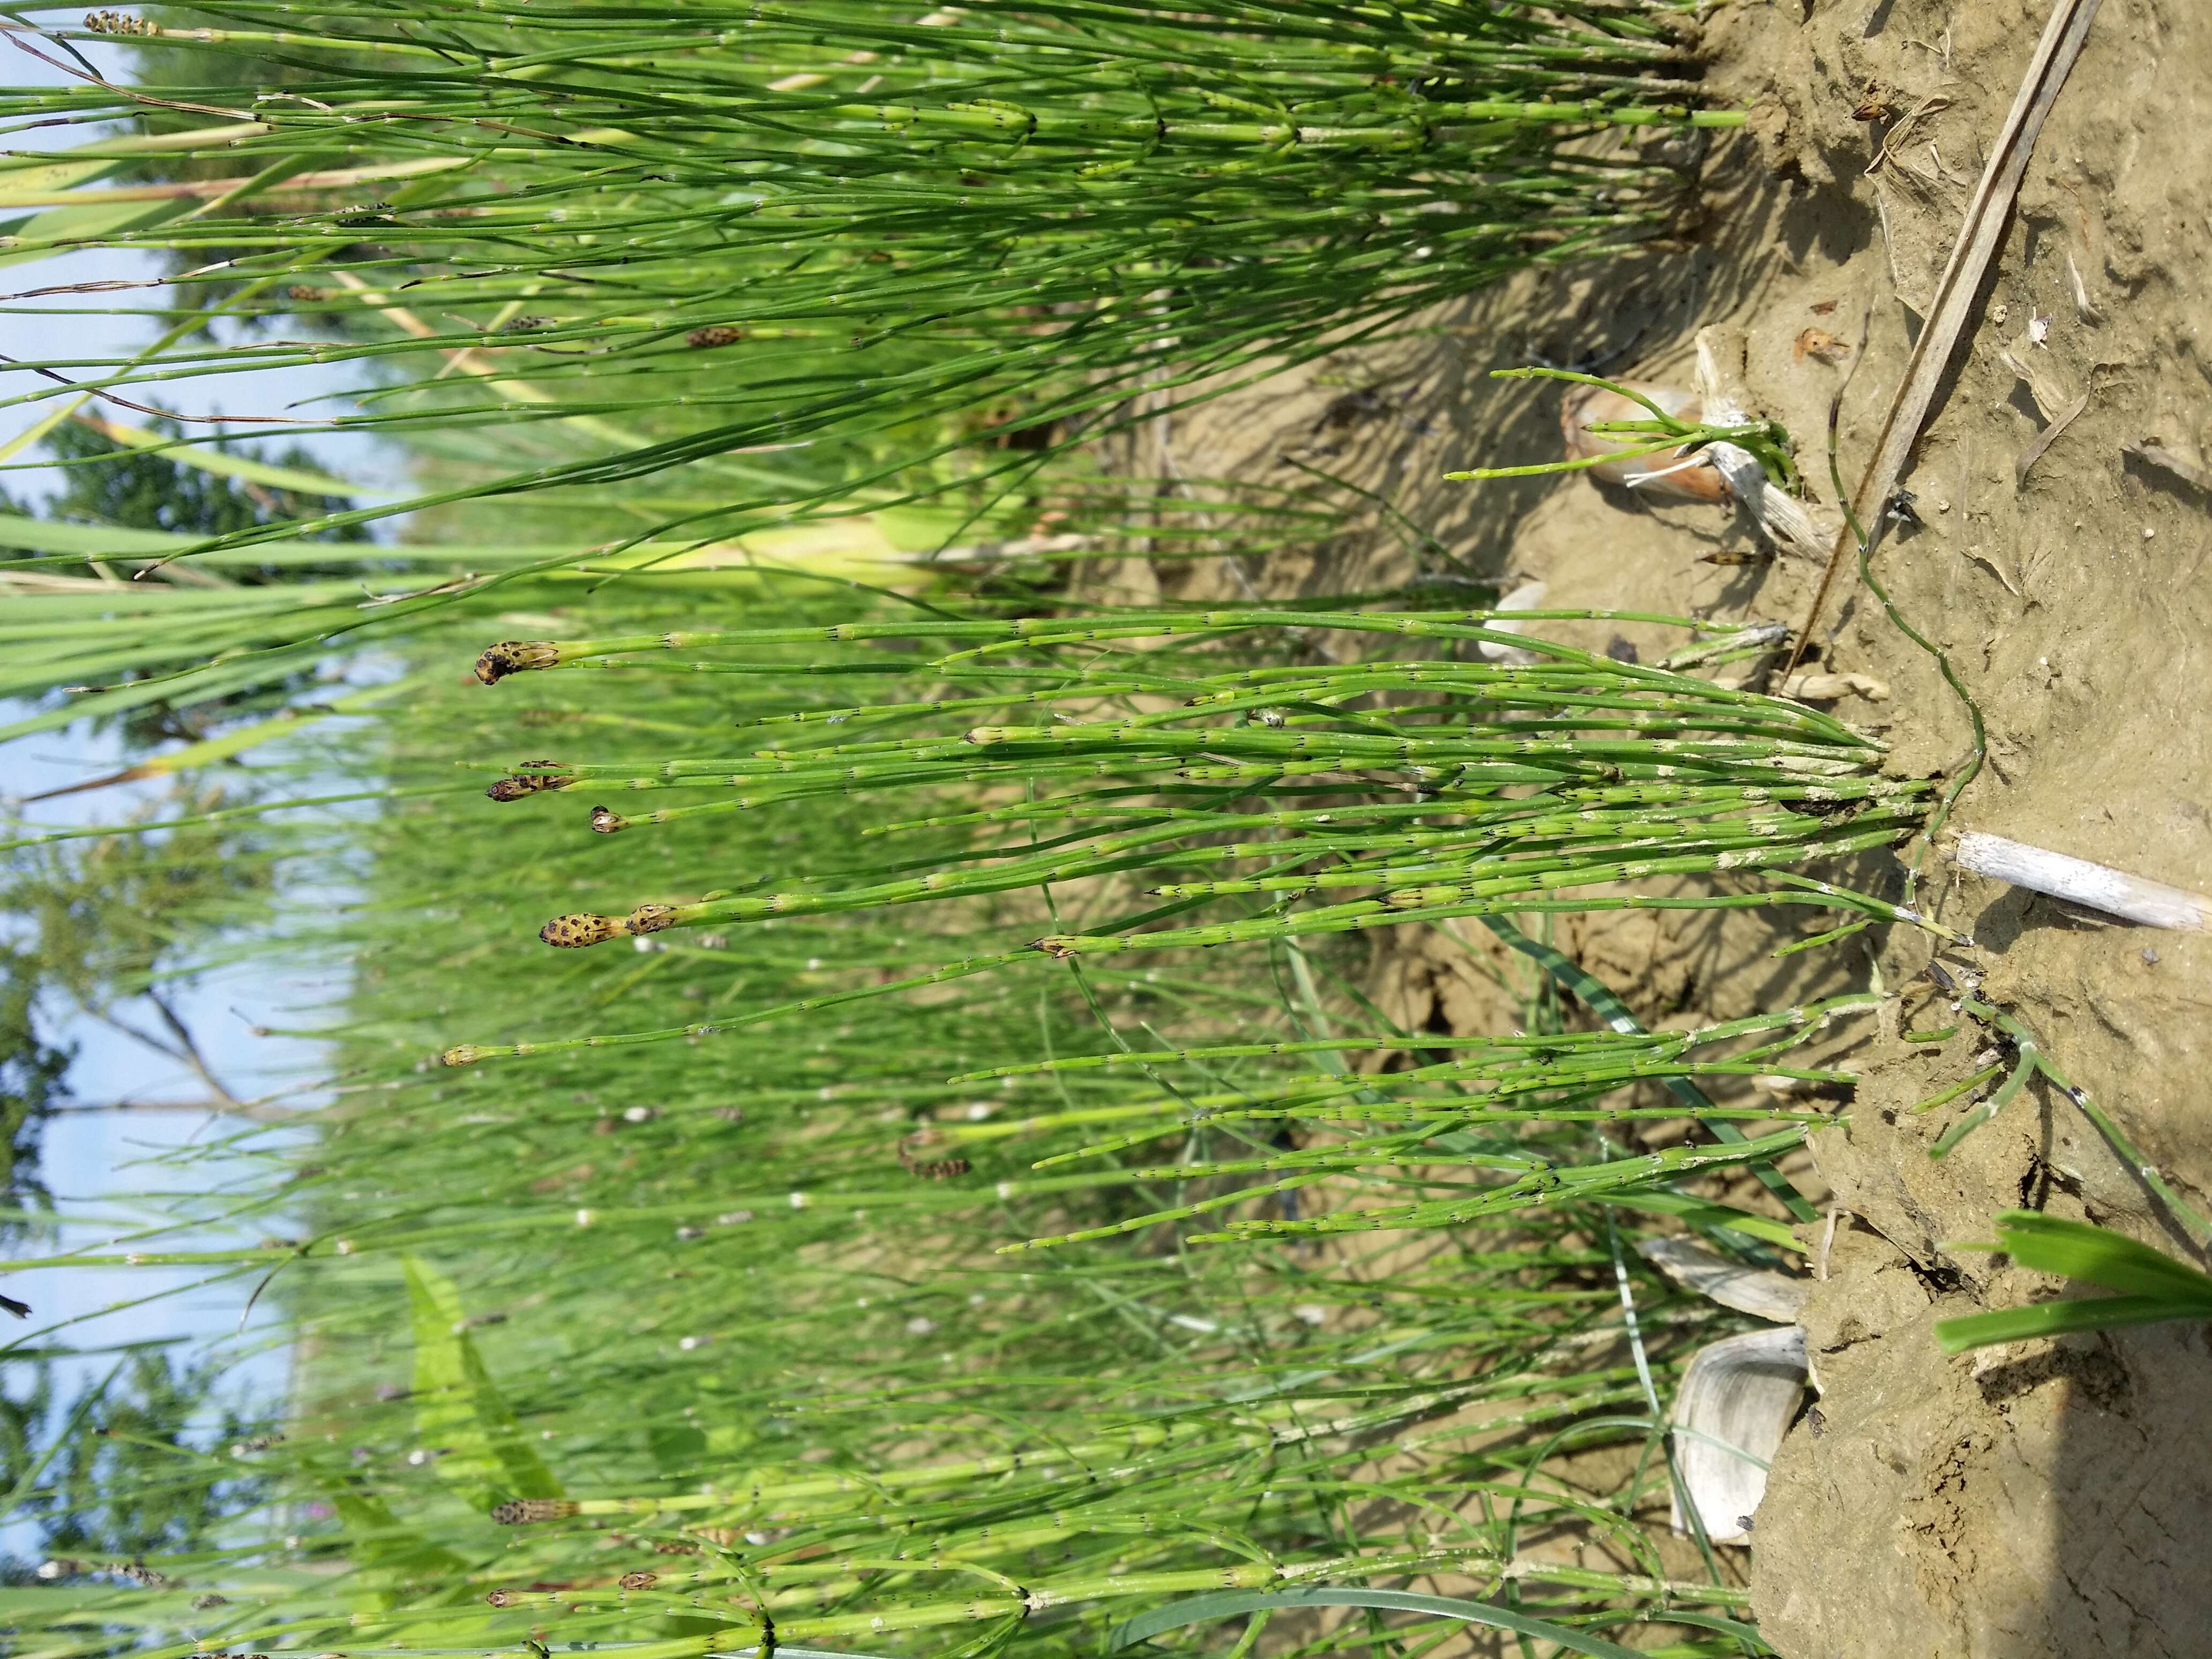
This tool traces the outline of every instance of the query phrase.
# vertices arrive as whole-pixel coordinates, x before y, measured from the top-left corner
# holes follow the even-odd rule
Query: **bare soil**
[[[2024,1344],[1947,1359],[1931,1334],[1938,1318],[2051,1293],[2042,1278],[1952,1244],[1989,1236],[1991,1213],[2021,1204],[2109,1224],[2186,1256],[2189,1244],[2066,1097],[2037,1086],[1938,1164],[1926,1152],[1954,1114],[1911,1108],[1975,1070],[1990,1038],[1924,989],[1925,937],[1877,933],[1776,962],[1775,944],[1822,922],[1645,915],[1561,923],[1558,940],[1661,1023],[1794,1000],[1845,981],[1903,987],[1905,1029],[1961,1025],[1947,1042],[1908,1045],[1894,1017],[1854,1054],[1863,1078],[1847,1116],[1817,1135],[1801,1184],[1829,1193],[1835,1229],[1807,1229],[1808,1330],[1818,1394],[1777,1458],[1750,1558],[1761,1629],[1788,1659],[2203,1656],[2212,1645],[2212,1409],[2204,1405],[2209,1330],[2184,1325]],[[1376,493],[1438,539],[1462,578],[1547,583],[1547,604],[1800,622],[1819,572],[1811,561],[1705,564],[1757,544],[1724,508],[1663,503],[1576,478],[1451,484],[1447,469],[1558,456],[1557,391],[1486,379],[1488,370],[1537,362],[1685,384],[1700,327],[1742,330],[1752,401],[1797,434],[1815,511],[1836,516],[1822,449],[1828,407],[1867,317],[1870,336],[1843,404],[1839,448],[1848,481],[1863,465],[1969,194],[2033,50],[2047,8],[2027,0],[1743,0],[1705,15],[1717,90],[1759,102],[1751,127],[1703,159],[1709,211],[1692,233],[1603,264],[1530,273],[1422,319],[1419,334],[1325,360],[1139,430],[1129,465],[1164,476],[1299,483],[1298,461]],[[2003,251],[1905,479],[1918,518],[1884,544],[1879,569],[1903,613],[1949,656],[1989,725],[1989,763],[1963,796],[1955,822],[2212,891],[2211,495],[2126,447],[2147,441],[2200,468],[2212,443],[2212,345],[2201,334],[2212,234],[2212,12],[2190,0],[2106,0],[2035,152]],[[2212,1047],[2212,938],[2120,926],[1932,864],[1922,901],[1977,940],[1988,996],[2015,1012],[2196,1202],[2212,1189],[2212,1139],[2202,1127]],[[1814,636],[1820,668],[1876,682],[1836,711],[1887,738],[1899,773],[1954,773],[1968,755],[1968,722],[1933,665],[1853,580],[1842,583]],[[1129,568],[1123,580],[1190,597],[1385,589],[1437,568],[1377,514],[1349,524],[1330,557]],[[1416,1027],[1493,1029],[1514,1000],[1481,951],[1419,937],[1379,942],[1376,987]],[[1653,635],[1623,626],[1589,642],[1647,649]],[[1885,857],[1855,873],[1899,890],[1902,870]]]

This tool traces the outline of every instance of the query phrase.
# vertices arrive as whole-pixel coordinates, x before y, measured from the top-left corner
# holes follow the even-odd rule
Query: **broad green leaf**
[[[27,798],[33,801],[81,793],[116,784],[169,775],[197,767],[226,761],[291,734],[326,717],[359,713],[419,690],[432,676],[418,673],[302,708],[292,709],[176,750],[166,751],[122,770]]]
[[[2212,1310],[2155,1297],[2094,1297],[2038,1304],[1939,1321],[1936,1331],[1943,1352],[1956,1353],[1978,1346],[2124,1326],[2183,1319],[2212,1319]]]
[[[345,1534],[354,1570],[347,1583],[357,1611],[385,1611],[413,1598],[410,1589],[426,1580],[461,1575],[468,1565],[454,1553],[429,1540],[398,1520],[380,1498],[364,1492],[341,1488],[330,1493],[330,1501]]]
[[[1999,1237],[1993,1245],[1969,1247],[2004,1251],[2024,1266],[2043,1272],[2061,1274],[2132,1296],[2162,1296],[2199,1302],[2212,1310],[2212,1278],[2148,1246],[2107,1228],[2025,1211],[2010,1211],[1995,1218]]]
[[[0,514],[0,546],[24,551],[104,558],[162,556],[194,544],[194,538],[157,532],[47,520],[15,514]]]
[[[314,496],[373,496],[389,498],[392,492],[372,489],[330,475],[272,465],[209,447],[181,442],[161,433],[93,415],[79,415],[79,421],[118,445],[130,448],[161,451],[167,459],[204,472]]]
[[[1954,1245],[1954,1249],[2006,1252],[2023,1266],[2121,1294],[2044,1303],[1943,1320],[1936,1326],[1942,1351],[1954,1353],[1990,1344],[2171,1320],[2212,1320],[2212,1277],[2126,1236],[2093,1224],[2025,1211],[2008,1211],[1996,1216],[1996,1241]]]
[[[561,1497],[562,1486],[524,1437],[511,1408],[492,1380],[465,1329],[465,1316],[458,1289],[444,1273],[418,1256],[401,1258],[408,1289],[415,1356],[414,1383],[417,1431],[424,1449],[441,1451],[437,1471],[483,1510],[510,1497]]]
[[[179,198],[147,201],[138,200],[55,208],[0,224],[0,266],[45,257],[71,244],[96,242],[164,222],[190,210],[196,204],[188,198]]]
[[[123,167],[123,157],[67,161],[36,161],[21,158],[0,159],[0,207],[25,205],[27,198],[58,191],[75,190]]]
[[[1559,985],[1571,993],[1615,1030],[1638,1033],[1644,1029],[1624,1001],[1601,980],[1550,945],[1531,938],[1503,916],[1486,915],[1477,918],[1505,945],[1535,961]],[[1664,1086],[1690,1109],[1718,1140],[1740,1144],[1746,1139],[1742,1131],[1727,1120],[1707,1115],[1714,1104],[1695,1083],[1686,1079],[1665,1079]],[[1816,1219],[1819,1212],[1772,1162],[1758,1162],[1752,1165],[1754,1174],[1801,1222]]]
[[[301,643],[254,653],[240,660],[216,660],[172,678],[145,678],[112,687],[0,727],[0,741],[70,725],[77,720],[115,714],[160,701],[179,708],[283,678],[295,669],[311,667],[326,648],[319,641],[311,639]],[[175,659],[178,655],[200,654],[190,652],[149,654],[148,663]]]
[[[62,403],[0,445],[0,463],[4,463],[43,441],[48,433],[77,411],[88,398],[90,394],[79,394]],[[0,515],[12,519],[15,515]]]

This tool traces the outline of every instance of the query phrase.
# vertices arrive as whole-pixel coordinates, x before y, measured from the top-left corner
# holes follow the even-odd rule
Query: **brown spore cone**
[[[474,672],[480,682],[489,686],[512,673],[554,666],[561,660],[556,643],[545,641],[507,641],[489,646],[477,659]]]
[[[554,917],[541,928],[539,937],[544,943],[557,948],[580,948],[603,943],[626,933],[629,929],[623,918],[588,913],[573,913]]]
[[[578,1513],[578,1505],[571,1500],[540,1498],[525,1498],[500,1503],[490,1510],[490,1517],[495,1522],[504,1525],[533,1523],[571,1517]]]

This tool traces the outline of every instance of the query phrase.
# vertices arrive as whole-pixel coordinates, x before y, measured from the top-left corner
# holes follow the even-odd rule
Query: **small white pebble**
[[[933,1333],[937,1329],[936,1322],[925,1316],[916,1316],[907,1320],[905,1328],[908,1334],[918,1336],[925,1336]]]
[[[2143,526],[2142,532],[2142,538],[2146,541],[2153,540],[2156,533],[2154,528],[2148,526]]]
[[[1325,1322],[1327,1316],[1327,1309],[1318,1304],[1306,1304],[1294,1306],[1291,1311],[1295,1318],[1309,1326],[1318,1327]]]

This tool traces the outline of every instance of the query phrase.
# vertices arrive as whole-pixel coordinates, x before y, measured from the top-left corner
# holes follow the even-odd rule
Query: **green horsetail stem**
[[[695,927],[850,914],[1113,877],[1134,879],[1153,908],[1125,921],[1046,933],[1030,948],[1056,957],[1279,941],[1415,922],[1529,912],[1802,907],[1844,910],[1852,927],[1898,922],[1956,939],[1910,906],[1796,873],[1796,866],[1891,846],[1920,828],[1934,781],[1882,775],[1881,743],[1819,709],[1499,629],[1497,611],[1359,612],[1243,607],[1005,619],[895,617],[820,626],[641,633],[492,647],[479,676],[697,651],[908,642],[954,647],[903,672],[945,688],[931,696],[772,714],[744,722],[777,744],[744,754],[639,763],[568,758],[521,763],[509,776],[560,785],[729,791],[729,799],[635,815],[595,802],[589,825],[602,835],[775,805],[889,790],[1007,788],[1028,798],[979,811],[930,814],[863,833],[1027,825],[1028,844],[977,842],[776,891],[649,901],[624,914],[576,911],[546,922],[540,938],[565,949]],[[1472,645],[1511,644],[1537,663],[1371,660],[1252,665],[1247,653],[1323,631]],[[789,1012],[889,994],[1008,965],[1011,951],[744,1016],[585,1044],[696,1036]],[[1077,705],[1048,724],[972,726],[965,715],[1009,702]],[[1756,876],[1757,890],[1697,894],[1617,891],[1664,879]],[[1194,907],[1244,901],[1269,907],[1234,919],[1160,924]],[[569,1048],[556,1042],[450,1049],[451,1062]],[[1698,623],[1639,613],[1569,611],[1555,620]],[[805,743],[798,736],[858,721],[857,738]],[[871,736],[868,724],[884,721],[953,729]],[[1243,859],[1265,864],[1249,875],[1194,869]],[[1328,805],[1296,805],[1299,792],[1328,795]]]
[[[129,25],[131,52],[161,82],[161,107],[204,125],[152,138],[101,139],[26,166],[9,200],[72,216],[67,239],[171,252],[169,313],[219,308],[250,325],[236,341],[186,330],[149,354],[30,365],[100,388],[353,359],[386,368],[350,426],[382,430],[528,425],[483,446],[495,462],[452,495],[322,516],[312,530],[453,499],[610,486],[690,468],[702,508],[650,514],[665,531],[730,525],[795,505],[878,504],[1028,471],[1097,428],[1144,417],[1139,390],[1182,404],[1379,332],[1522,267],[1595,255],[1680,221],[1695,192],[1688,173],[1601,141],[1607,133],[1739,128],[1745,111],[1703,107],[1689,41],[1670,3],[1578,8],[1449,0],[1421,9],[1097,0],[1076,9],[980,0],[916,18],[831,0],[678,15],[627,3],[441,16],[435,46],[407,37],[420,21],[400,2],[305,18],[276,0],[231,0],[220,28]],[[0,118],[93,124],[143,114],[137,89],[89,80],[0,94]],[[288,97],[235,109],[236,88],[274,51],[283,58]],[[117,165],[157,153],[176,177],[114,179]],[[209,544],[230,552],[299,532],[263,526]],[[107,13],[60,40],[111,36]],[[985,434],[1032,440],[977,459]],[[16,240],[64,237],[43,221]]]
[[[586,1610],[655,1608],[675,1613],[699,1605],[690,1590],[719,1588],[752,1595],[738,1616],[849,1591],[866,1582],[859,1573],[970,1572],[979,1565],[975,1547],[939,1543],[900,1546],[873,1556],[827,1563],[751,1561],[742,1577],[723,1565],[684,1571],[638,1571],[623,1575],[614,1584],[546,1590],[494,1588],[484,1599],[495,1607],[562,1607]],[[1694,1605],[1744,1605],[1749,1592],[1741,1588],[1599,1571],[1458,1549],[1447,1556],[1456,1569],[1512,1581],[1559,1584],[1634,1596],[1667,1597]],[[988,1540],[993,1553],[1005,1557],[1087,1534],[1185,1534],[1197,1540],[1186,1516],[1162,1514],[1062,1513],[1038,1523],[992,1528]],[[708,1607],[708,1616],[727,1616]]]
[[[1389,1037],[1352,1036],[1273,1042],[1208,1045],[1178,1050],[1124,1051],[1020,1063],[960,1074],[948,1080],[954,1085],[1133,1065],[1152,1066],[1173,1063],[1342,1052],[1407,1051],[1471,1047],[1496,1052],[1515,1065],[1531,1052],[1545,1054],[1595,1048],[1615,1054],[1625,1037],[1638,1048],[1647,1045],[1680,1050],[1775,1030],[1797,1034],[1844,1015],[1870,1011],[1883,999],[1875,993],[1850,993],[1781,1011],[1764,1012],[1682,1032],[1565,1031],[1534,1036],[1430,1034]]]
[[[1176,638],[1262,629],[1310,629],[1465,641],[1532,651],[1555,662],[1597,670],[1619,679],[1680,689],[1698,696],[1771,708],[1840,732],[1849,729],[1814,710],[1600,655],[1516,630],[1519,623],[1547,620],[1645,623],[1709,632],[1765,635],[1759,625],[1700,623],[1664,613],[1598,610],[1358,612],[1249,607],[1192,611],[1159,610],[1006,620],[916,620],[893,618],[811,626],[743,629],[679,630],[565,641],[504,641],[487,647],[477,661],[477,678],[488,685],[516,673],[559,667],[591,659],[656,651],[790,644],[830,644],[901,640],[971,641],[987,644],[1073,645],[1148,638]],[[1352,665],[1356,669],[1404,672],[1405,665]],[[1484,672],[1477,665],[1453,665],[1468,672]]]
[[[1132,1423],[1108,1437],[946,1462],[794,1479],[769,1475],[701,1492],[595,1498],[512,1500],[495,1506],[490,1517],[503,1525],[527,1525],[581,1517],[762,1510],[807,1499],[845,1496],[866,1497],[985,1480],[1044,1468],[1057,1469],[1061,1484],[1109,1486],[1135,1474],[1133,1459],[1169,1463],[1186,1451],[1219,1462],[1240,1459],[1256,1450],[1277,1449],[1358,1436],[1440,1412],[1481,1395],[1493,1385],[1486,1378],[1412,1391],[1402,1398],[1361,1410],[1329,1411],[1326,1397],[1291,1400],[1192,1416],[1181,1422]]]
[[[948,1563],[949,1570],[1000,1581],[1006,1587],[995,1592],[881,1607],[869,1611],[777,1617],[771,1623],[776,1643],[839,1639],[995,1620],[1020,1624],[1036,1613],[1087,1602],[1184,1595],[1201,1590],[1283,1587],[1439,1574],[1465,1574],[1491,1580],[1577,1583],[1584,1572],[1500,1559],[1494,1553],[1446,1547],[1349,1554],[1304,1561],[1250,1561],[1213,1567],[1095,1575],[1024,1584],[975,1563]],[[728,1642],[718,1633],[623,1645],[624,1659],[684,1659],[713,1653]],[[1674,1581],[1590,1574],[1612,1592],[1670,1599]],[[728,1611],[683,1606],[713,1618],[771,1633],[770,1620],[742,1604]],[[1716,1586],[1684,1587],[1692,1592],[1683,1599],[1705,1605],[1742,1606],[1746,1594]],[[495,1591],[498,1606],[528,1605],[513,1593]],[[890,1562],[882,1565],[911,1571],[912,1563]]]

